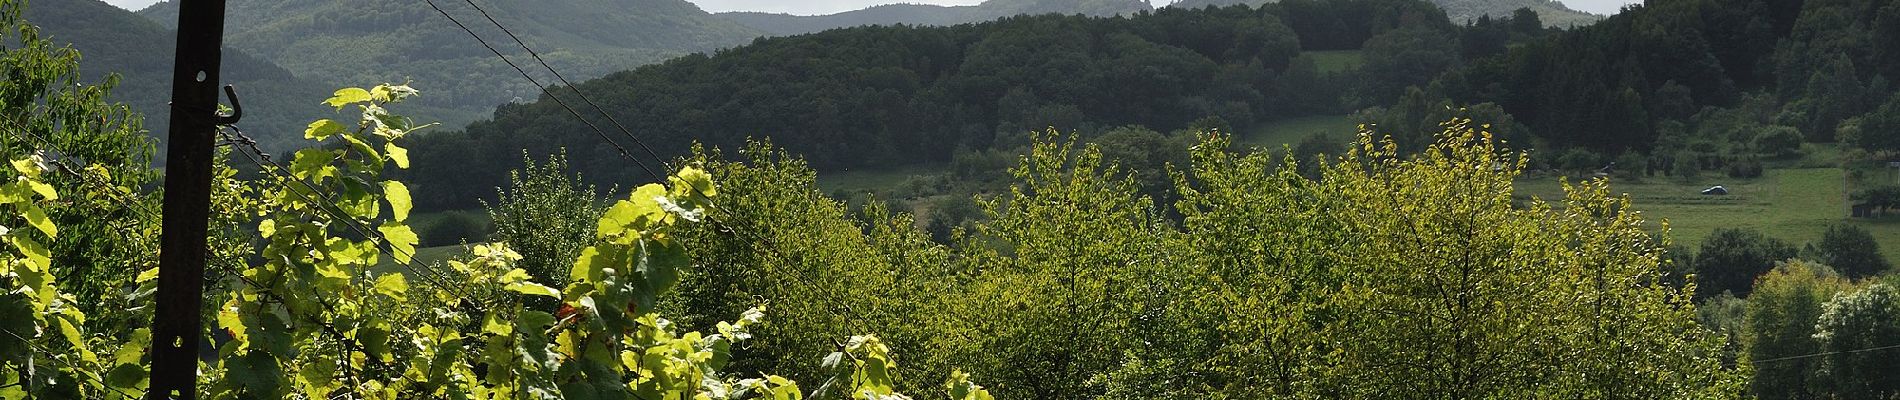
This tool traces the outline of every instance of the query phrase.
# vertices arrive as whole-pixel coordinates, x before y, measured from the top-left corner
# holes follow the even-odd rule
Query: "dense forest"
[[[1212,127],[1239,127],[1288,116],[1343,113],[1398,97],[1405,82],[1418,80],[1415,69],[1440,70],[1453,67],[1460,56],[1455,45],[1433,43],[1429,49],[1405,49],[1419,32],[1450,39],[1460,31],[1429,3],[1404,0],[1355,0],[1347,1],[1288,1],[1260,11],[1242,7],[1192,10],[1166,9],[1132,19],[1050,15],[1015,17],[980,24],[945,27],[863,27],[761,41],[710,55],[695,55],[605,77],[579,86],[650,147],[678,155],[694,142],[731,148],[752,137],[769,138],[821,168],[875,167],[950,160],[958,154],[1027,145],[1029,132],[1052,126],[1095,134],[1116,126],[1139,125],[1165,131],[1187,128],[1199,121]],[[439,198],[420,199],[424,208],[465,207],[497,185],[525,151],[538,157],[566,148],[574,167],[602,184],[631,177],[615,149],[596,145],[601,138],[545,97],[540,102],[502,106],[492,120],[473,123],[464,130],[426,135],[416,146],[418,159],[440,160],[439,169],[414,170],[416,181],[437,183]],[[1366,69],[1349,75],[1322,72],[1300,49],[1355,48],[1368,41],[1393,43],[1370,52]],[[1399,77],[1393,85],[1359,85],[1358,74]],[[454,165],[450,159],[489,159],[480,165]],[[600,126],[610,123],[590,114]]]

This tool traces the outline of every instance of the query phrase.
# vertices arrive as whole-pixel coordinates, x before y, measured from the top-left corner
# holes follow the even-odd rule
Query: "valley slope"
[[[236,0],[228,3],[227,44],[270,60],[299,75],[331,87],[356,86],[413,80],[427,83],[430,89],[413,107],[452,126],[484,117],[497,105],[519,99],[534,99],[540,91],[424,2],[367,0],[308,1],[304,0]],[[576,0],[545,2],[486,2],[483,7],[570,79],[587,79],[695,52],[709,51],[747,42],[761,33],[713,16],[684,0]],[[467,3],[454,1],[435,2],[525,68],[536,66],[529,55]],[[158,21],[174,21],[179,2],[172,0],[153,5],[139,13]],[[535,75],[544,85],[558,83],[543,70]]]
[[[113,93],[113,100],[126,104],[146,116],[144,126],[162,141],[167,132],[175,34],[171,29],[130,12],[97,0],[34,1],[24,13],[27,20],[41,27],[42,34],[57,44],[71,46],[82,53],[81,73],[87,81],[103,81],[108,74],[117,73],[122,78]],[[328,90],[300,79],[281,67],[237,49],[227,48],[222,57],[221,81],[236,85],[247,109],[242,126],[267,144],[275,144],[283,135],[300,134],[303,122],[326,110],[317,103]]]

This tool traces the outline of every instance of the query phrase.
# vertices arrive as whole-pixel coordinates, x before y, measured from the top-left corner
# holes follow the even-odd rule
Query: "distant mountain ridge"
[[[539,90],[423,2],[374,0],[231,0],[227,6],[227,44],[270,60],[303,77],[331,86],[356,86],[413,80],[423,94],[410,111],[457,126],[486,116],[500,103],[539,97]],[[520,37],[570,79],[584,80],[691,53],[709,51],[748,42],[762,33],[711,15],[685,0],[569,0],[525,2],[479,2],[489,13]],[[523,67],[539,67],[529,55],[467,3],[452,0],[435,2]],[[144,16],[168,24],[176,19],[178,0],[166,0],[138,12]],[[542,85],[559,84],[543,70],[535,75]]]
[[[1546,26],[1567,28],[1592,24],[1603,19],[1604,16],[1571,9],[1556,0],[1431,0],[1431,2],[1446,10],[1451,21],[1458,24],[1476,20],[1487,15],[1495,19],[1509,16],[1517,9],[1528,8],[1536,12],[1541,20]],[[1260,6],[1276,1],[1270,0],[1182,0],[1166,6],[1178,8],[1200,8],[1210,6],[1222,7],[1236,5]]]
[[[1028,14],[1077,14],[1097,16],[1130,15],[1137,12],[1154,10],[1145,0],[989,0],[975,6],[947,6],[903,3],[874,6],[865,9],[834,14],[810,16],[754,12],[727,12],[714,15],[775,35],[795,35],[853,26],[905,24],[910,25],[943,26],[986,21],[1003,17]]]
[[[87,81],[102,81],[108,74],[117,73],[123,77],[112,95],[113,100],[124,103],[146,116],[144,127],[161,140],[167,135],[175,33],[161,24],[99,0],[32,1],[24,14],[27,21],[40,27],[43,36],[60,45],[70,45],[81,53],[81,74]],[[222,56],[221,81],[236,85],[247,109],[242,126],[266,144],[276,144],[286,132],[295,128],[300,135],[302,126],[324,109],[316,103],[328,92],[277,65],[237,49],[227,48]]]

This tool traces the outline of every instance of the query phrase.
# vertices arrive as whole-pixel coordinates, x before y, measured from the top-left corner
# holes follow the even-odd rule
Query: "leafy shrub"
[[[1792,127],[1775,125],[1763,128],[1751,141],[1758,153],[1773,158],[1787,158],[1800,155],[1801,147],[1805,141],[1800,131]]]

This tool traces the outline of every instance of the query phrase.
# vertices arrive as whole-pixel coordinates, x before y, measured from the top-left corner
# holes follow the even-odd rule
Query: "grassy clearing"
[[[1278,152],[1283,146],[1293,146],[1308,136],[1316,133],[1329,136],[1343,144],[1350,141],[1356,136],[1357,126],[1345,116],[1311,116],[1282,120],[1257,126],[1239,137],[1237,144],[1244,148],[1263,148],[1269,151]]]
[[[1313,57],[1317,69],[1323,73],[1334,73],[1357,69],[1364,64],[1364,57],[1361,50],[1330,50],[1328,51],[1306,51],[1301,53]]]
[[[1846,195],[1846,179],[1844,170],[1837,168],[1769,169],[1763,178],[1748,180],[1708,177],[1691,181],[1663,178],[1635,182],[1621,181],[1612,183],[1611,190],[1628,195],[1654,228],[1660,229],[1662,221],[1667,221],[1676,244],[1696,248],[1715,229],[1729,227],[1755,230],[1798,247],[1817,240],[1829,225],[1844,224],[1859,226],[1873,234],[1888,260],[1900,260],[1900,218],[1864,219],[1849,219],[1849,201]],[[1564,195],[1556,177],[1523,178],[1517,183],[1518,197],[1558,201]],[[1698,191],[1714,185],[1723,185],[1731,191],[1730,196],[1701,196]]]
[[[948,171],[948,165],[926,164],[883,169],[860,169],[828,172],[820,171],[817,178],[817,186],[827,194],[838,192],[883,191],[899,187],[914,176],[942,175]]]

